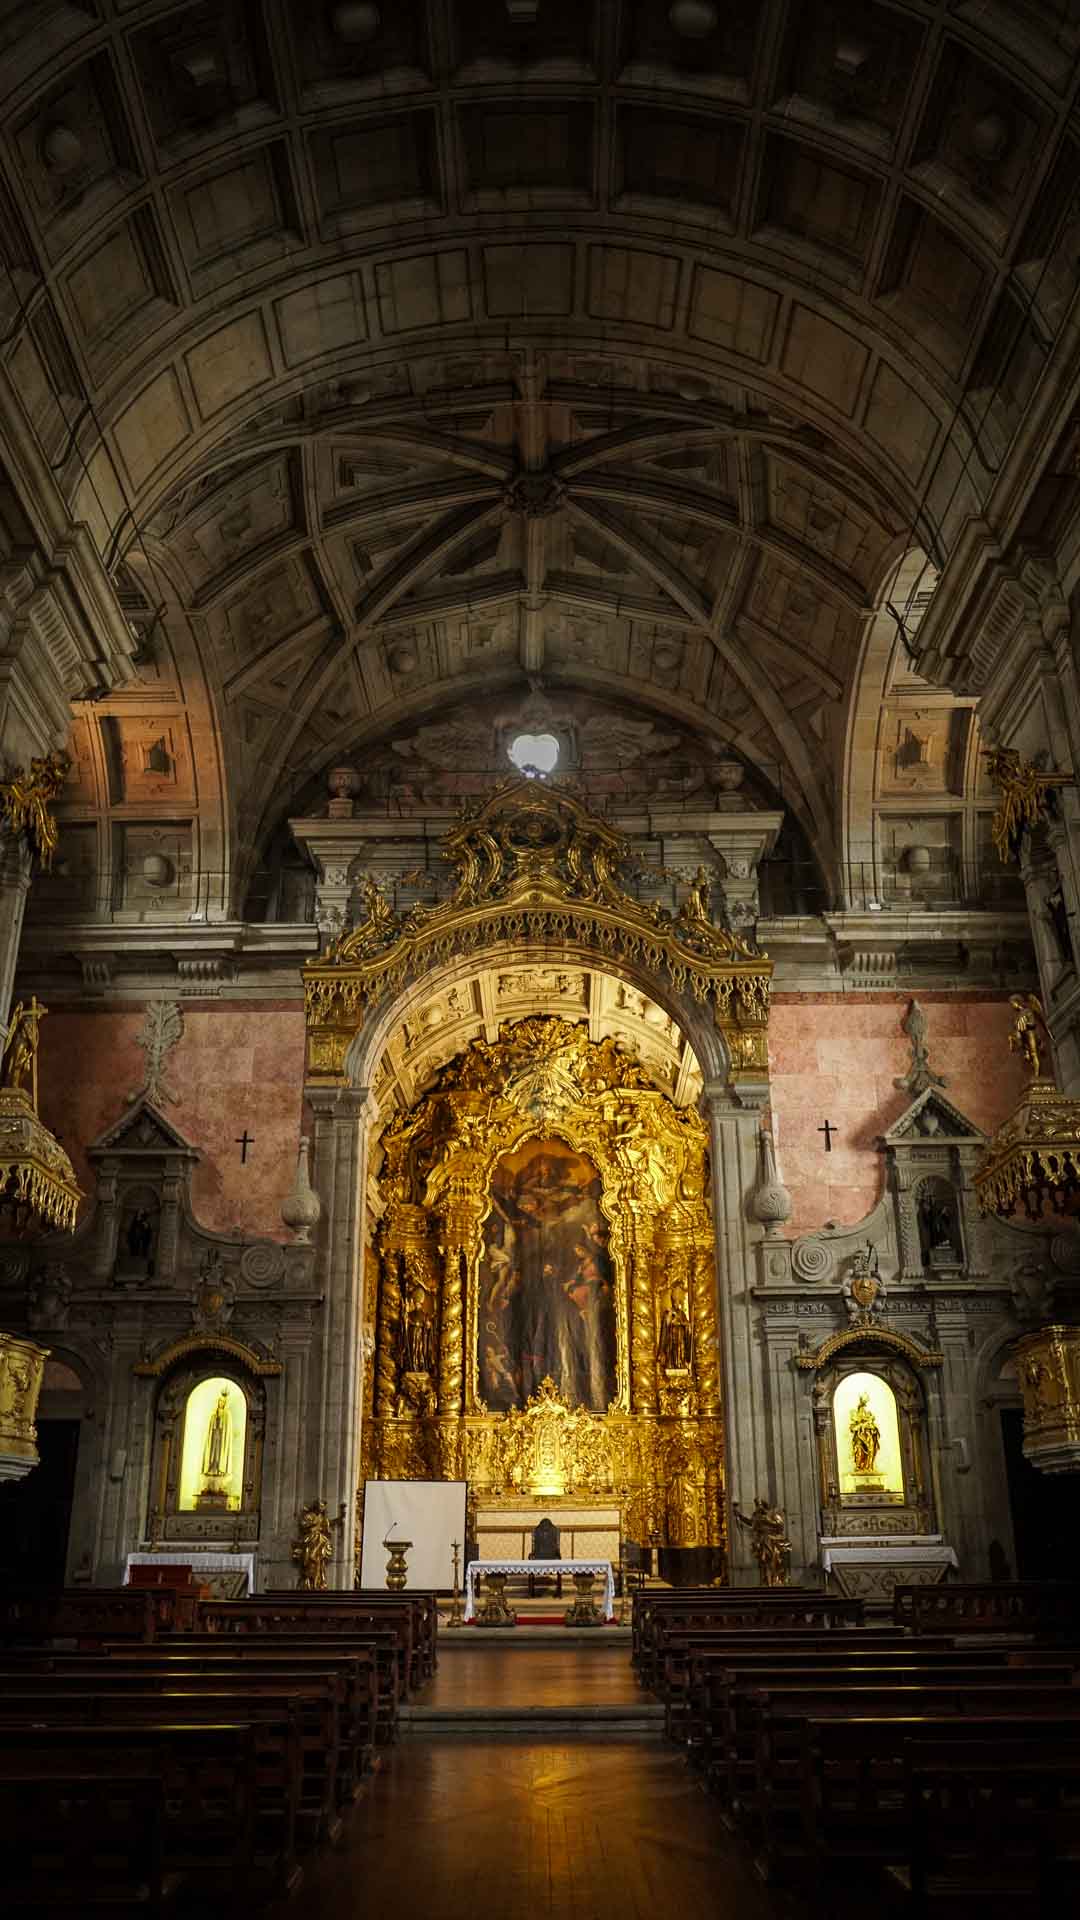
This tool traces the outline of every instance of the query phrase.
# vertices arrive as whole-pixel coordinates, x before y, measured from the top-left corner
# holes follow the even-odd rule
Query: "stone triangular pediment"
[[[883,1143],[886,1148],[934,1142],[949,1143],[985,1144],[988,1136],[961,1113],[937,1088],[924,1089],[884,1134]]]
[[[127,1154],[140,1157],[181,1154],[192,1159],[200,1158],[198,1151],[147,1097],[141,1095],[88,1149],[88,1156]]]

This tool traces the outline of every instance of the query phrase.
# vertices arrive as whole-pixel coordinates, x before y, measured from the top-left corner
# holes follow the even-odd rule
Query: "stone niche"
[[[289,1582],[292,1517],[311,1493],[305,1449],[305,1392],[321,1330],[322,1302],[314,1288],[314,1246],[212,1234],[192,1214],[191,1179],[202,1153],[144,1094],[86,1152],[98,1176],[95,1204],[74,1233],[0,1248],[0,1323],[32,1335],[77,1368],[94,1411],[82,1418],[68,1562],[69,1578],[87,1568],[102,1585],[121,1582],[129,1554],[182,1551],[257,1555],[258,1585]],[[228,1405],[227,1464],[205,1473],[209,1420],[223,1392]]]

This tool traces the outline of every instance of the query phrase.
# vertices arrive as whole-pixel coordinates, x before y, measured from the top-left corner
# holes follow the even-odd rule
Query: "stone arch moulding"
[[[740,936],[714,925],[695,888],[676,917],[637,902],[623,877],[633,862],[628,842],[566,794],[525,780],[510,782],[464,818],[448,836],[445,851],[454,868],[454,890],[446,903],[396,915],[374,880],[365,889],[366,918],[304,968],[308,1035],[307,1080],[311,1088],[366,1084],[359,1070],[373,1061],[362,1034],[370,1017],[382,1037],[388,1001],[436,968],[508,943],[522,948],[571,950],[636,977],[694,1040],[706,1078],[728,1079],[735,1092],[767,1081],[767,1028],[772,962]]]

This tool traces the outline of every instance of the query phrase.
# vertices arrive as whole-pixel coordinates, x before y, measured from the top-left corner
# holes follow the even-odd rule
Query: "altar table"
[[[478,1578],[490,1573],[509,1575],[542,1575],[550,1577],[559,1574],[572,1576],[576,1574],[590,1573],[604,1581],[604,1590],[600,1608],[603,1618],[609,1621],[614,1617],[614,1580],[611,1562],[606,1560],[550,1559],[478,1559],[469,1563],[466,1574],[464,1618],[469,1623],[476,1617],[476,1583]]]
[[[174,1551],[135,1553],[127,1555],[123,1583],[128,1583],[132,1565],[146,1566],[191,1565],[193,1580],[208,1587],[212,1598],[242,1598],[255,1591],[255,1556],[251,1551],[213,1553],[200,1549],[193,1551]]]

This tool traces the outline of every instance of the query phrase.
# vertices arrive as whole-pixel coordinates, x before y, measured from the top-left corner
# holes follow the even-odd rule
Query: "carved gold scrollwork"
[[[364,1438],[365,1459],[385,1478],[464,1477],[484,1499],[599,1497],[619,1501],[631,1538],[713,1546],[723,1543],[723,1457],[711,1227],[705,1181],[707,1133],[697,1112],[675,1107],[611,1041],[591,1042],[586,1028],[549,1017],[504,1024],[496,1043],[476,1039],[446,1070],[416,1107],[393,1121],[383,1135],[381,1277],[377,1315],[375,1416]],[[477,1361],[479,1280],[495,1168],[525,1145],[554,1138],[595,1168],[611,1269],[615,1330],[615,1394],[607,1411],[570,1404],[553,1381],[547,1379],[525,1404],[497,1414],[485,1406]],[[409,1328],[408,1314],[421,1315],[428,1284],[438,1289],[437,1399],[420,1391],[427,1325]]]
[[[525,782],[514,783],[489,797],[448,835],[444,851],[454,875],[451,898],[433,906],[416,906],[405,916],[396,915],[373,879],[364,889],[365,918],[304,969],[309,1077],[320,1082],[341,1081],[347,1049],[369,1006],[431,968],[509,938],[534,945],[571,940],[666,978],[676,991],[712,1004],[728,1049],[733,1079],[756,1079],[767,1073],[766,1036],[772,963],[740,936],[711,922],[700,887],[677,915],[637,900],[629,888],[635,862],[628,843],[566,793]]]

